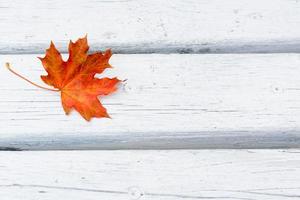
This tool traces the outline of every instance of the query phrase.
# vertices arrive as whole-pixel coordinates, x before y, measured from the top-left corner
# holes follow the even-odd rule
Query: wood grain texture
[[[186,1],[176,0],[167,0],[163,1],[157,0],[150,1],[144,0],[57,0],[45,0],[41,1],[29,0],[25,1],[17,0],[6,1],[0,0],[0,54],[29,53],[42,53],[52,40],[66,52],[66,42],[70,39],[76,39],[88,34],[93,50],[108,47],[112,48],[119,53],[211,53],[270,52],[300,52],[300,31],[299,27],[300,19],[300,2],[296,0],[229,0],[225,1],[219,0],[190,0]]]
[[[7,148],[31,150],[52,149],[138,149],[225,148],[285,148],[300,147],[300,54],[227,54],[163,55],[159,54],[143,55],[116,55],[112,56],[111,63],[115,69],[107,70],[104,75],[110,77],[116,76],[127,81],[119,86],[119,91],[111,96],[101,99],[113,119],[95,119],[88,123],[80,117],[78,113],[72,112],[70,116],[65,115],[61,106],[59,93],[43,90],[30,85],[12,74],[5,67],[0,67],[0,147],[5,150]],[[45,74],[37,55],[7,55],[0,57],[1,62],[9,61],[15,69],[25,76],[38,83],[43,84],[39,78],[40,74]]]
[[[33,152],[0,152],[0,194],[2,200],[30,200],[34,199],[45,200],[51,199],[80,200],[97,200],[101,199],[134,200],[141,199],[166,200],[195,199],[258,200],[262,199],[275,200],[300,199],[300,161],[299,156],[300,150],[290,150],[207,150],[139,151],[61,151]]]

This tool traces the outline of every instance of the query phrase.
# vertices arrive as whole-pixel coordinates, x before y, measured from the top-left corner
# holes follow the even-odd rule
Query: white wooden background
[[[107,47],[113,48],[114,52],[129,53],[148,53],[152,52],[159,53],[180,53],[247,52],[300,52],[300,31],[299,27],[300,19],[300,4],[298,0],[229,0],[225,2],[221,0],[154,0],[150,1],[144,0],[92,0],[88,1],[82,0],[44,0],[40,1],[34,0],[26,0],[26,4],[23,0],[0,0],[0,53],[4,54],[27,53],[43,53],[48,46],[51,39],[65,52],[69,39],[76,39],[87,33],[92,46],[92,50],[98,50]]]
[[[222,199],[229,200],[252,200],[256,199],[293,200],[300,198],[300,173],[299,150],[293,149],[289,150],[200,150],[146,151],[56,151],[30,152],[0,152],[0,194],[2,200],[30,200],[34,199],[41,200],[54,200],[58,199],[75,200],[93,200],[106,199],[127,200],[148,199],[161,200],[189,200],[202,199],[207,200],[211,199],[216,200]]]
[[[58,93],[35,88],[12,74],[4,67],[0,68],[1,79],[0,86],[0,123],[2,131],[0,146],[24,149],[128,149],[212,148],[265,148],[300,147],[300,136],[298,132],[300,125],[300,54],[209,54],[163,55],[159,54],[127,55],[113,55],[111,63],[115,67],[104,74],[108,76],[117,76],[122,79],[127,79],[126,83],[120,85],[118,92],[102,99],[113,119],[94,119],[89,123],[82,119],[78,113],[74,112],[69,116],[65,115],[61,105],[60,95]],[[6,55],[0,57],[1,60],[11,62],[15,69],[25,76],[41,84],[40,75],[45,73],[36,55]]]
[[[76,200],[123,199],[300,199],[300,156],[300,2],[296,0],[167,0],[163,1],[129,0],[48,0],[8,1],[0,0],[0,66],[0,107],[0,150],[37,150],[16,152],[0,152],[0,200],[7,200],[49,200],[62,198]],[[104,76],[117,76],[128,81],[120,85],[118,93],[101,99],[113,119],[95,119],[88,123],[75,112],[65,117],[58,93],[37,89],[7,71],[4,66],[4,62],[10,62],[15,70],[41,85],[39,76],[45,73],[37,56],[42,56],[52,39],[66,59],[68,40],[74,40],[87,34],[92,52],[111,47],[115,54],[110,61],[114,68],[105,72]],[[77,150],[73,151],[55,151],[51,150]]]

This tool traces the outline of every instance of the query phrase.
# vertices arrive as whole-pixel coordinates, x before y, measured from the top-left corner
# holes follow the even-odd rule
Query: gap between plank
[[[290,40],[282,40],[260,41],[250,41],[228,40],[217,42],[194,43],[192,42],[183,43],[171,42],[157,41],[142,43],[94,43],[90,44],[90,52],[101,51],[109,48],[113,50],[114,53],[119,54],[190,54],[229,54],[266,53],[300,53],[300,39],[292,39]],[[7,54],[44,54],[49,45],[48,43],[20,44],[9,44],[0,42],[0,54],[4,55]],[[68,41],[54,42],[62,54],[68,53],[67,48]]]

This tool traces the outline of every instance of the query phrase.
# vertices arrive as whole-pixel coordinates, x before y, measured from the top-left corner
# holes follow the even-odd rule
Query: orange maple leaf
[[[91,54],[87,54],[89,47],[87,43],[87,37],[79,39],[74,43],[70,40],[69,49],[69,57],[67,61],[64,61],[60,53],[51,41],[50,47],[46,50],[46,54],[44,58],[39,58],[48,74],[40,77],[47,84],[58,89],[50,89],[48,90],[61,91],[61,99],[63,108],[66,114],[69,114],[73,108],[79,112],[84,119],[88,121],[93,117],[109,117],[107,112],[100,102],[98,98],[99,95],[107,95],[117,90],[116,84],[120,82],[120,80],[116,78],[96,78],[95,75],[103,72],[107,68],[112,68],[108,62],[112,54],[111,50],[107,50],[103,53],[99,52]],[[25,80],[41,88],[48,89],[33,83],[15,72],[7,65],[8,69]]]

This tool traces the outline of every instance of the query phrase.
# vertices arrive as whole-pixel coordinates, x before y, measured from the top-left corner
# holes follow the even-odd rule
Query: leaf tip
[[[104,117],[107,118],[112,119],[110,115],[106,112]]]
[[[90,122],[91,121],[91,117],[82,117],[88,122]]]
[[[113,54],[111,49],[109,48],[110,49],[106,49],[104,53],[104,56],[108,57],[109,59],[112,55]]]
[[[50,48],[48,49],[55,48],[54,42],[51,40],[50,43]]]

